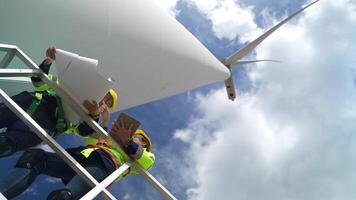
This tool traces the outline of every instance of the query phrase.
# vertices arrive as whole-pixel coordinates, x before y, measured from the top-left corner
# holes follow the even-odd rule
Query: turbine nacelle
[[[231,65],[226,65],[224,62],[226,61],[221,61],[229,70],[231,75],[229,78],[224,81],[227,93],[229,99],[233,101],[236,99],[236,92],[234,84],[233,76],[233,72],[232,67],[238,67],[244,64],[247,64],[261,62],[271,62],[280,63],[280,61],[276,60],[267,59],[263,60],[250,60],[238,61],[234,63]]]
[[[276,25],[271,28],[266,32],[256,39],[248,44],[243,48],[226,58],[221,61],[229,70],[231,74],[229,78],[225,80],[225,84],[228,96],[229,99],[233,101],[236,97],[235,87],[234,85],[232,72],[231,68],[233,65],[254,63],[259,62],[263,62],[267,61],[272,62],[278,62],[280,61],[272,60],[259,60],[243,61],[239,61],[245,56],[252,51],[263,41],[284,24],[309,7],[321,0],[316,0],[297,11]]]

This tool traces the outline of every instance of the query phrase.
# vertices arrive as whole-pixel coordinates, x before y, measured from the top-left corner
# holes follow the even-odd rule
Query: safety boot
[[[74,198],[70,190],[66,189],[59,189],[61,190],[57,190],[53,191],[48,195],[47,200],[74,200]]]

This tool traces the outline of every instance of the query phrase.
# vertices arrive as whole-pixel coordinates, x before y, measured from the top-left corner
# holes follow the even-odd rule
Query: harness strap
[[[49,95],[54,97],[56,100],[56,105],[57,103],[55,114],[57,120],[56,125],[56,126],[55,130],[50,133],[53,137],[54,137],[59,134],[64,132],[66,130],[67,126],[64,116],[64,111],[61,100],[60,98],[52,88],[50,88],[45,91],[49,94]],[[55,77],[52,77],[51,80],[55,79]]]
[[[61,100],[60,99],[58,95],[54,95],[54,96],[56,99],[57,104],[56,113],[57,122],[56,125],[56,134],[61,133],[65,131],[67,126],[64,116],[64,111]]]
[[[97,144],[93,146],[95,146],[102,145],[109,148],[112,146],[107,142],[101,138],[99,138]],[[124,177],[131,173],[131,168],[130,166],[126,172],[125,171],[123,175]],[[110,153],[108,153],[116,162],[117,164],[117,160],[116,158],[111,152],[106,149],[104,150],[107,150],[103,152],[109,151],[108,152]]]
[[[35,93],[35,97],[32,101],[28,109],[27,108],[27,112],[32,118],[37,109],[40,104],[40,100],[41,102],[43,95],[42,97],[42,93],[37,92]]]
[[[94,145],[90,144],[86,146],[89,148],[93,148],[102,150],[104,152],[109,155],[112,162],[114,163],[115,169],[118,169],[118,161],[114,154],[110,151],[103,147],[104,146],[108,148],[111,148],[111,145],[107,142],[101,138],[99,138],[97,143]],[[124,177],[131,173],[131,167],[129,167],[127,171],[123,174]]]
[[[94,148],[102,150],[104,153],[108,154],[110,158],[114,165],[115,169],[119,169],[117,168],[119,167],[117,163],[118,163],[118,161],[114,155],[113,154],[113,153],[101,146],[96,144],[97,145],[87,145],[88,148]]]
[[[40,103],[40,101],[36,99],[34,99],[31,103],[28,109],[27,108],[27,113],[32,117],[37,109]]]

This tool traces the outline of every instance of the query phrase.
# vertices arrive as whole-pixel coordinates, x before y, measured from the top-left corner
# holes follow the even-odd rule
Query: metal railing
[[[100,193],[101,193],[104,199],[111,200],[117,199],[105,188],[111,184],[125,171],[130,167],[132,167],[141,174],[146,181],[162,195],[164,199],[171,200],[177,199],[163,186],[148,172],[141,167],[137,162],[124,153],[124,156],[128,161],[122,165],[110,175],[100,183],[93,177],[70,155],[40,126],[21,108],[0,88],[0,100],[6,105],[33,131],[48,145],[84,180],[92,187],[92,190],[82,197],[83,200],[92,199]],[[98,134],[102,137],[109,137],[115,145],[121,148],[121,146],[112,139],[108,134],[97,122],[87,115],[86,109],[71,94],[54,82],[50,80],[46,74],[42,72],[36,64],[24,53],[16,46],[3,44],[0,44],[0,51],[6,52],[6,54],[0,62],[0,77],[24,77],[35,76],[40,77],[42,81],[54,89],[64,102],[68,104],[74,111],[78,113],[85,122]],[[29,69],[6,69],[16,55]],[[0,200],[5,199],[0,192]]]

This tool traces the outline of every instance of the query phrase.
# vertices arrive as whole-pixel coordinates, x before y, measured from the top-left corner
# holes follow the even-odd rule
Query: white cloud
[[[175,8],[178,1],[179,0],[155,0],[157,4],[161,6],[163,8],[173,16],[175,17],[179,12],[176,8]]]
[[[194,169],[196,175],[189,174],[192,180],[196,180],[198,186],[187,190],[190,199],[232,199],[268,199],[308,200],[319,199],[339,199],[348,200],[355,199],[356,193],[353,186],[356,180],[356,92],[355,83],[356,61],[356,5],[350,0],[323,0],[311,8],[293,25],[289,24],[278,31],[257,49],[257,58],[270,58],[282,60],[281,64],[262,63],[249,68],[249,76],[256,90],[240,95],[236,102],[228,102],[224,89],[214,91],[205,96],[197,96],[196,101],[198,113],[186,129],[176,131],[175,138],[191,144],[187,154],[192,164],[190,170]],[[199,1],[205,9],[210,11],[219,6],[216,1]],[[183,167],[182,174],[187,175]]]
[[[212,22],[212,27],[215,34],[217,38],[222,39],[234,40],[237,37],[239,37],[239,41],[243,43],[251,40],[257,37],[261,33],[261,29],[255,24],[254,19],[254,14],[251,6],[247,7],[244,7],[238,4],[233,0],[185,0],[189,3],[196,6],[198,10]]]
[[[129,194],[125,194],[125,197],[124,195],[123,200],[127,200],[132,199],[130,195]]]

